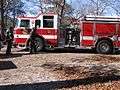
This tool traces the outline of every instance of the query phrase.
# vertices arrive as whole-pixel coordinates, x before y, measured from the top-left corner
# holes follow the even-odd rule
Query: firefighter
[[[9,27],[11,28],[7,30],[6,33],[6,39],[7,47],[6,54],[11,54],[11,50],[13,42],[14,37],[13,32],[14,28],[13,30],[13,27]]]
[[[32,54],[37,52],[35,39],[36,33],[36,28],[33,28],[31,33],[30,40],[30,53]]]

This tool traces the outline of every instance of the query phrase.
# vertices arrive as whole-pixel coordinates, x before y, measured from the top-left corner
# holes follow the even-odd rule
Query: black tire
[[[42,51],[44,47],[44,41],[40,38],[35,37],[37,38],[35,38],[36,48],[37,52]]]
[[[97,53],[104,54],[108,54],[113,53],[113,47],[112,43],[106,40],[102,40],[98,42],[96,46],[96,49]]]

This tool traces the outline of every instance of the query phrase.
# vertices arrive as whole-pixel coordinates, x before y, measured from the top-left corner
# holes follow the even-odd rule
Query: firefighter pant
[[[8,40],[7,43],[7,47],[6,54],[10,54],[11,52],[12,44],[12,40]]]
[[[36,44],[34,39],[31,40],[30,49],[30,53],[34,53],[37,52],[36,48]]]

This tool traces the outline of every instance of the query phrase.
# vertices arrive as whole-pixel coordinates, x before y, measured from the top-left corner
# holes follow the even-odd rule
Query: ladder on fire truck
[[[90,15],[86,15],[83,20],[90,21],[102,21],[115,22],[120,22],[120,17],[116,16],[96,16]]]

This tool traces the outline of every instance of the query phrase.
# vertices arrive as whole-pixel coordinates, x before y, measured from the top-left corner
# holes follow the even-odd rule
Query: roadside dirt
[[[3,49],[0,53],[0,88],[4,88],[8,87],[13,88],[18,88],[18,87],[22,90],[29,90],[29,89],[33,90],[33,88],[40,89],[45,88],[47,88],[42,90],[52,90],[56,89],[65,90],[120,90],[120,56],[119,54],[113,55],[105,55],[95,54],[88,51],[89,52],[79,51],[62,51],[46,52],[41,52],[37,54],[32,54],[32,55],[27,52],[20,50],[13,49],[13,54],[9,56],[4,54],[5,53],[5,49]],[[3,86],[6,85],[8,86]]]

